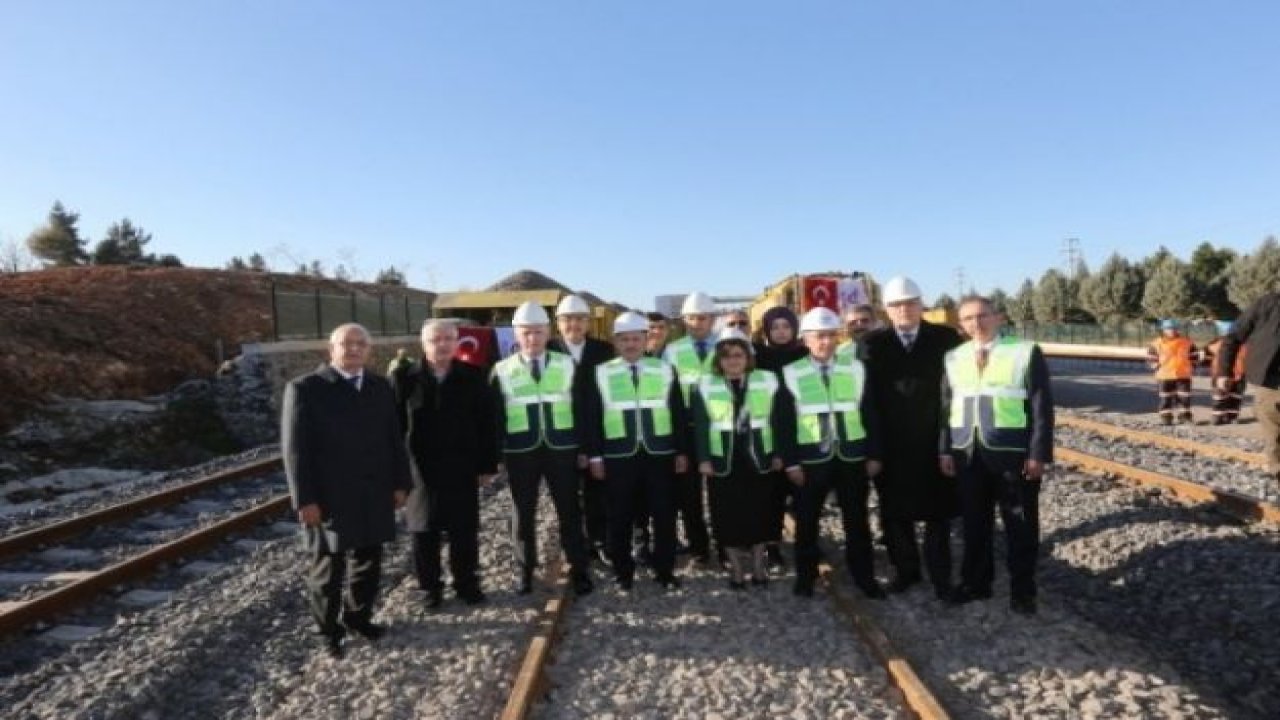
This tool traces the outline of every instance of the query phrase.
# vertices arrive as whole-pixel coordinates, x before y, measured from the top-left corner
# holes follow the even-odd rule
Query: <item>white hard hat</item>
[[[892,278],[885,284],[882,294],[882,303],[888,304],[921,298],[922,294],[918,285],[912,280],[905,276],[897,276]]]
[[[514,313],[512,322],[513,326],[547,325],[550,321],[545,309],[540,305],[532,301],[525,301],[518,306]]]
[[[629,332],[647,332],[648,326],[647,318],[642,314],[632,311],[627,311],[617,316],[613,325],[613,335]]]
[[[716,344],[718,345],[723,342],[733,340],[737,340],[747,344],[749,348],[751,345],[749,338],[746,334],[736,328],[724,328],[718,335],[716,339]]]
[[[801,320],[799,329],[801,333],[815,331],[837,331],[842,330],[840,319],[835,312],[825,307],[815,307],[804,314]]]
[[[681,306],[681,315],[710,314],[714,314],[716,311],[715,303],[711,297],[705,293],[701,292],[695,292],[688,295]]]
[[[571,315],[590,315],[590,308],[586,301],[577,295],[566,295],[559,303],[556,309],[556,316]]]

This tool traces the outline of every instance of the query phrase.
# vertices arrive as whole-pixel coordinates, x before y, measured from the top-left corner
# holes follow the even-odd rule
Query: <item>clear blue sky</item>
[[[1015,288],[1022,278],[1062,264],[1063,239],[1075,236],[1095,269],[1113,249],[1137,258],[1164,244],[1184,257],[1202,240],[1250,251],[1268,234],[1280,234],[1280,2],[763,2],[554,0],[417,2],[221,1],[91,2],[11,0],[0,5],[0,240],[24,240],[57,198],[82,215],[82,230],[95,242],[110,223],[126,215],[155,235],[154,251],[175,253],[192,265],[221,266],[230,256],[262,251],[277,269],[292,270],[296,260],[351,261],[365,277],[391,263],[407,267],[412,285],[440,290],[481,287],[526,266],[612,299],[647,307],[655,294],[703,289],[716,294],[752,293],[788,273],[841,269],[916,276],[928,296],[955,291],[957,266],[978,289]]]

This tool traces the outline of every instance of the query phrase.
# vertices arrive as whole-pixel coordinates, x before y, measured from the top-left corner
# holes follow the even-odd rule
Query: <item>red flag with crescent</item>
[[[493,347],[494,343],[492,328],[480,326],[460,326],[458,330],[459,337],[457,346],[455,350],[455,358],[483,368],[489,367],[493,362]]]
[[[839,313],[838,279],[834,278],[815,276],[802,278],[803,297],[802,302],[802,313],[817,307],[825,307]]]

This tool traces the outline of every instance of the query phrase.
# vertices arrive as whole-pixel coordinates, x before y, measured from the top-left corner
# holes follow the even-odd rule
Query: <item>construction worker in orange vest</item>
[[[1164,425],[1173,425],[1176,406],[1178,421],[1186,423],[1192,422],[1191,403],[1191,384],[1194,366],[1201,354],[1188,337],[1182,335],[1175,320],[1165,319],[1160,322],[1161,335],[1150,344],[1147,350],[1148,365],[1155,370],[1155,376],[1158,383],[1159,405],[1159,414]]]
[[[1234,323],[1227,321],[1217,321],[1218,337],[1211,341],[1206,348],[1206,362],[1210,368],[1211,380],[1213,425],[1233,424],[1238,418],[1246,386],[1245,369],[1246,346],[1242,346],[1231,369],[1224,367],[1220,361],[1220,351],[1224,338],[1233,328]],[[1219,378],[1228,378],[1230,382],[1220,383]]]

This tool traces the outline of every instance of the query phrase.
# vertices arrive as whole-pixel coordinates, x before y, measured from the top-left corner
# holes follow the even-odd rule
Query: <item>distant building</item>
[[[655,296],[655,310],[669,318],[675,318],[680,316],[681,307],[687,294],[666,294]],[[713,296],[713,300],[719,312],[737,309],[744,309],[750,306],[754,300],[754,296],[739,295],[741,296]]]

